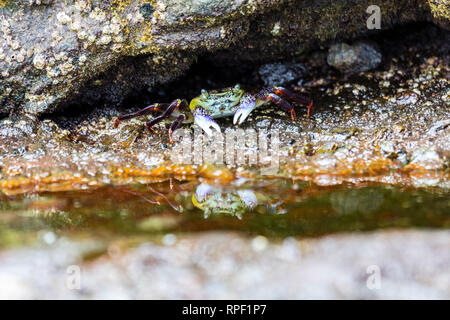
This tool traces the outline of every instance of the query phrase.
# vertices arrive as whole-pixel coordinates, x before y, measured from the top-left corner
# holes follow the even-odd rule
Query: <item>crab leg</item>
[[[180,114],[176,119],[171,125],[169,129],[169,137],[170,143],[174,144],[173,138],[172,136],[174,131],[178,129],[181,125],[183,121],[187,119],[187,118],[184,114]]]
[[[289,113],[290,113],[292,121],[296,120],[295,119],[295,111],[293,107],[286,101],[280,98],[280,97],[273,93],[271,93],[267,95],[266,100],[271,100],[283,110]]]
[[[122,120],[125,120],[148,114],[153,111],[158,111],[162,107],[169,105],[168,103],[156,103],[145,108],[137,111],[137,112],[132,113],[118,116],[115,120],[114,123],[114,128],[117,128],[119,124]]]
[[[161,115],[156,117],[153,119],[146,122],[146,126],[149,131],[153,131],[151,127],[160,122],[166,118],[168,118],[173,112],[173,111],[181,106],[181,104],[187,104],[186,100],[182,99],[184,100],[177,99],[172,102],[169,106]]]
[[[312,105],[312,101],[311,99],[307,97],[293,92],[289,90],[282,87],[276,86],[271,90],[276,94],[280,94],[284,96],[298,104],[307,106],[307,117],[309,118],[311,114]]]

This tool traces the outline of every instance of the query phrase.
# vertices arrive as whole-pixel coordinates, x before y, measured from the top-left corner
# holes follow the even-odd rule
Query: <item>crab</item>
[[[310,117],[312,106],[312,99],[279,86],[275,86],[263,89],[255,94],[247,93],[242,89],[238,83],[234,87],[225,89],[220,91],[207,91],[202,89],[201,94],[191,100],[189,105],[185,99],[177,99],[169,103],[157,103],[150,105],[145,108],[133,113],[120,115],[114,120],[114,126],[116,129],[121,121],[149,114],[154,111],[159,111],[163,113],[146,122],[146,126],[149,131],[153,132],[152,127],[163,120],[170,117],[175,119],[172,123],[169,129],[169,140],[173,144],[173,132],[179,128],[182,124],[194,122],[203,129],[209,137],[213,134],[212,129],[220,133],[221,129],[214,119],[233,116],[233,125],[239,125],[243,123],[254,109],[267,105],[271,102],[289,114],[292,120],[295,121],[295,108],[279,96],[283,96],[300,105],[307,106],[307,117]]]
[[[251,212],[258,206],[262,206],[267,214],[282,214],[284,211],[282,201],[274,201],[273,197],[250,189],[238,188],[228,188],[223,186],[213,185],[202,183],[197,186],[195,191],[192,195],[192,204],[196,207],[203,211],[205,219],[212,215],[221,214],[234,216],[241,219],[246,212]]]
[[[203,183],[198,186],[192,196],[192,204],[204,212],[204,217],[206,218],[213,214],[229,214],[241,218],[244,212],[254,209],[258,204],[258,199],[256,194],[251,190],[247,190],[227,191],[221,188]]]

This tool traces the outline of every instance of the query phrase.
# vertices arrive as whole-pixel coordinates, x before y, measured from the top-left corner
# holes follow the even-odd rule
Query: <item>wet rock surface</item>
[[[266,86],[273,86],[280,85],[278,86],[286,85],[294,81],[304,77],[304,75],[306,72],[305,68],[302,64],[296,63],[275,63],[273,64],[266,64],[260,67],[258,71],[260,77]]]
[[[74,244],[65,239],[57,239],[36,249],[27,249],[3,252],[0,256],[0,278],[2,282],[1,298],[32,299],[200,299],[302,299],[306,298],[323,299],[449,299],[450,278],[449,231],[389,231],[370,234],[346,234],[315,239],[297,240],[291,237],[279,242],[271,242],[260,236],[250,238],[231,233],[210,233],[194,236],[166,237],[159,242],[144,243],[135,248],[124,251],[120,243],[111,244],[103,255],[92,261],[86,260],[90,252],[97,252],[101,244],[87,243]],[[67,288],[69,266],[77,266],[82,273],[80,290]],[[376,272],[380,277],[378,282],[369,278]]]
[[[31,113],[14,112],[0,119],[0,298],[266,298],[449,298],[449,232],[449,183],[450,134],[448,33],[428,24],[409,27],[396,35],[384,34],[372,37],[383,54],[383,63],[374,69],[347,75],[326,64],[327,49],[305,54],[295,50],[344,34],[358,33],[364,22],[333,25],[334,13],[344,12],[358,18],[361,7],[338,7],[351,2],[333,2],[333,10],[307,10],[293,1],[270,12],[272,2],[211,2],[189,1],[184,9],[177,0],[168,9],[163,1],[96,2],[101,8],[81,16],[97,37],[85,48],[84,35],[69,11],[53,16],[61,1],[21,2],[18,8],[0,0],[1,9],[8,10],[8,19],[26,16],[32,10],[54,20],[55,36],[41,54],[24,54],[22,64],[8,63],[0,87],[2,110],[24,109]],[[215,141],[171,145],[167,136],[170,120],[159,123],[150,134],[144,124],[157,113],[123,122],[116,129],[113,124],[117,115],[134,111],[155,102],[170,102],[177,98],[193,99],[203,88],[209,90],[232,86],[238,81],[247,91],[256,92],[266,85],[284,83],[295,92],[310,96],[314,102],[313,114],[308,120],[305,109],[296,105],[296,121],[275,106],[254,111],[240,129],[268,133],[267,138],[279,137],[277,170],[267,170],[267,163],[208,164]],[[395,24],[427,16],[428,7],[409,7],[390,21]],[[134,39],[132,47],[112,50],[123,31],[116,32],[115,20],[121,27],[133,25],[127,39]],[[82,270],[81,290],[70,290],[67,272]],[[367,280],[378,267],[381,273],[381,289],[370,290]],[[230,118],[217,120],[224,133],[236,130]],[[4,23],[1,29],[17,47],[12,36],[23,26],[15,23],[11,32]],[[103,12],[113,3],[124,24]],[[246,155],[255,156],[255,148],[234,144]],[[172,157],[182,150],[191,150],[180,164]],[[164,87],[156,84],[177,77],[186,71],[187,75]],[[192,49],[215,51],[197,59]],[[182,127],[192,134],[199,128],[188,123]],[[324,28],[309,29],[310,20],[323,24]],[[57,113],[46,113],[71,97]],[[182,16],[186,8],[198,14]],[[61,54],[62,47],[71,49],[68,55]],[[56,54],[54,64],[50,65],[49,55]],[[135,97],[126,97],[129,90],[137,92]],[[309,18],[298,21],[300,12]],[[63,40],[58,37],[60,31],[67,35]],[[75,58],[83,51],[87,58]],[[226,40],[217,40],[224,31]],[[295,51],[297,56],[283,61]],[[308,26],[294,25],[303,20]],[[176,47],[163,47],[168,41]],[[241,20],[255,13],[254,19]]]
[[[194,60],[206,52],[217,52],[217,56],[207,54],[213,59],[237,65],[244,63],[280,59],[295,55],[342,37],[351,38],[369,32],[366,26],[367,8],[372,2],[343,0],[330,2],[289,1],[283,2],[271,0],[257,1],[182,1],[178,0],[156,1],[143,0],[85,1],[15,1],[1,0],[0,5],[1,24],[0,37],[0,114],[22,111],[38,114],[54,110],[63,103],[82,100],[84,104],[96,105],[122,104],[124,96],[147,87],[153,88],[162,83],[167,83],[185,73]],[[382,26],[384,30],[403,23],[426,20],[447,21],[441,1],[386,1],[380,6],[383,19]]]
[[[324,55],[319,52],[301,62],[307,72],[298,82],[303,85],[291,88],[299,93],[311,96],[314,102],[313,116],[307,119],[303,108],[296,108],[297,118],[293,123],[284,112],[273,107],[254,111],[240,128],[258,132],[276,130],[280,137],[279,166],[272,176],[309,180],[324,185],[333,185],[348,181],[373,181],[420,186],[435,186],[448,187],[449,127],[447,123],[449,118],[448,53],[443,53],[448,45],[447,36],[432,28],[399,42],[394,51],[387,52],[390,62],[379,71],[363,72],[350,78],[338,74],[331,68],[324,65]],[[178,98],[192,98],[200,93],[201,88],[214,89],[234,85],[235,81],[242,80],[244,88],[250,91],[259,90],[268,76],[253,79],[258,70],[237,72],[238,78],[220,78],[223,70],[207,66],[202,71],[196,71],[173,85],[142,96],[131,109],[109,108],[86,109],[80,113],[75,105],[61,114],[43,116],[38,118],[29,115],[6,118],[1,120],[0,140],[0,189],[7,193],[18,193],[35,190],[62,190],[94,187],[107,184],[126,184],[138,181],[157,181],[175,177],[179,179],[199,177],[227,182],[239,177],[259,177],[265,164],[251,165],[205,166],[211,143],[206,143],[196,150],[194,144],[188,145],[187,158],[180,163],[173,160],[172,155],[180,152],[182,145],[170,145],[167,132],[171,121],[165,121],[155,126],[153,135],[145,129],[145,121],[156,115],[150,115],[122,122],[118,128],[113,127],[114,118],[119,114],[137,110],[143,106],[156,102],[168,102]],[[229,119],[218,119],[223,132],[236,129]],[[182,127],[191,131],[191,138],[196,127],[188,124]],[[424,40],[429,44],[425,50],[420,45]],[[201,161],[194,161],[195,152]]]

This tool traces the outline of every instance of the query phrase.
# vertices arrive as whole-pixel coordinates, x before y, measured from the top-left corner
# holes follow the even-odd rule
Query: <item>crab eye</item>
[[[204,89],[201,90],[201,95],[205,97],[207,97],[208,96],[208,92]]]
[[[238,84],[236,84],[234,88],[235,92],[236,91],[240,90],[240,85]]]

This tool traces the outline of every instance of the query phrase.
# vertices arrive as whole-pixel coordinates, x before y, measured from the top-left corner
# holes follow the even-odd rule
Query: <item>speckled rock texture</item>
[[[322,186],[338,185],[344,183],[378,182],[416,187],[450,187],[450,109],[448,33],[433,26],[414,31],[409,28],[399,36],[380,41],[380,47],[386,57],[390,57],[390,64],[349,77],[342,74],[326,64],[326,51],[311,55],[301,63],[308,72],[301,80],[301,86],[289,85],[293,91],[310,95],[315,104],[311,117],[306,119],[306,109],[295,105],[297,117],[294,121],[282,110],[273,105],[253,111],[240,128],[263,132],[267,130],[278,130],[280,140],[278,177],[311,181]],[[201,76],[192,72],[164,90],[149,94],[133,106],[86,109],[82,112],[52,114],[39,116],[28,114],[13,116],[0,120],[0,192],[10,195],[42,191],[66,191],[114,184],[119,185],[160,181],[174,177],[181,180],[197,178],[226,181],[243,178],[261,177],[261,170],[266,164],[217,167],[200,166],[193,162],[192,153],[204,160],[201,164],[213,164],[207,159],[209,144],[187,142],[186,155],[192,157],[181,165],[172,158],[173,151],[180,155],[181,146],[169,143],[168,130],[172,120],[162,121],[153,127],[153,133],[145,129],[145,122],[155,117],[157,113],[124,121],[116,128],[113,124],[118,114],[133,112],[152,102],[164,102],[177,97],[192,98],[199,94],[201,87],[223,88],[223,83],[217,82],[222,69],[214,69],[211,65]],[[216,119],[223,132],[236,129],[230,118]],[[193,134],[198,126],[186,123],[182,128]],[[248,72],[250,78],[260,73],[261,67]],[[259,81],[261,86],[268,76],[264,74]],[[283,67],[288,68],[293,65],[289,59]],[[248,152],[255,152],[253,148],[248,148]]]
[[[296,63],[271,63],[262,65],[259,69],[258,72],[261,78],[266,86],[285,85],[297,79],[302,77],[305,72],[305,68],[302,64]]]
[[[214,55],[218,62],[239,63],[246,61],[272,60],[295,55],[315,47],[329,43],[341,38],[351,38],[372,32],[366,28],[367,8],[372,1],[340,0],[336,1],[224,0],[220,1],[182,0],[111,0],[107,1],[89,0],[54,0],[16,1],[0,0],[0,114],[23,111],[38,114],[53,111],[64,102],[77,101],[98,107],[102,102],[117,105],[123,102],[124,97],[131,92],[170,81],[184,73],[199,55]],[[397,24],[434,19],[445,22],[445,1],[416,1],[393,1],[386,0],[379,3],[382,16],[382,29],[387,29]]]

